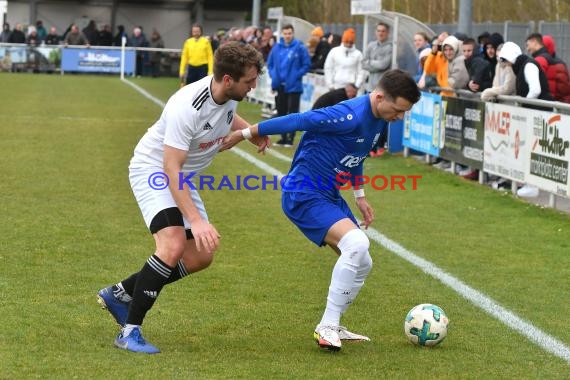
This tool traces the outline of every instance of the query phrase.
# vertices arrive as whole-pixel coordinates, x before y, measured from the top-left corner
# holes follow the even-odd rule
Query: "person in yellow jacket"
[[[192,37],[188,38],[184,43],[181,57],[179,73],[181,84],[181,86],[192,83],[199,80],[204,77],[213,73],[213,52],[211,44],[207,38],[202,36],[203,31],[202,26],[198,24],[194,24],[192,27]]]

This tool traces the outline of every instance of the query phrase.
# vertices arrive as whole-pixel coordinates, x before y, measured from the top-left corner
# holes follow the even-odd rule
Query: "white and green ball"
[[[449,320],[443,309],[436,305],[430,304],[420,304],[411,309],[406,316],[404,324],[404,331],[409,340],[416,345],[429,347],[437,345],[443,341],[447,335]]]

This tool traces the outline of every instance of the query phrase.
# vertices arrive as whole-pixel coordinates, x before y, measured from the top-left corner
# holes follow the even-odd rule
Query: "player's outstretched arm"
[[[264,154],[266,149],[270,146],[271,142],[268,136],[253,136],[249,138],[250,142],[258,147],[258,153]],[[233,131],[240,131],[245,129],[251,127],[251,125],[241,117],[236,114],[233,121],[231,129]]]
[[[230,149],[239,143],[244,140],[249,140],[253,143],[258,146],[258,152],[264,152],[266,148],[270,146],[270,139],[266,136],[258,136],[258,128],[257,124],[251,127],[238,130],[236,130],[227,136],[226,136],[219,151],[222,151]]]

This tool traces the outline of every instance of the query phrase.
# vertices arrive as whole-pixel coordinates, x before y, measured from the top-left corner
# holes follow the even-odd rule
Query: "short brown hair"
[[[378,83],[377,87],[382,90],[389,99],[395,101],[399,96],[414,104],[421,98],[421,94],[416,83],[410,74],[400,69],[393,69],[385,72],[384,74]]]
[[[263,57],[255,48],[248,44],[242,44],[241,42],[233,41],[222,45],[215,51],[213,69],[214,79],[219,82],[222,80],[223,76],[227,74],[232,77],[233,80],[238,81],[245,75],[246,70],[253,66],[256,68],[259,75],[263,73]]]

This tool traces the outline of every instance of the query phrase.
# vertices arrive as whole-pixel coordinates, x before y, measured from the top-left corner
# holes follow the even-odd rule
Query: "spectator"
[[[432,52],[431,43],[430,46],[422,50],[419,54],[419,62],[421,69],[422,77],[425,63],[428,57],[431,55]],[[438,85],[435,79],[435,76],[430,75],[425,77],[426,82],[425,86],[426,88],[430,88]]]
[[[490,63],[479,54],[480,49],[478,48],[474,39],[468,38],[463,43],[463,55],[465,58],[465,63],[469,76],[469,81],[467,87],[471,92],[481,92],[492,86],[493,75]]]
[[[150,53],[150,61],[151,67],[152,77],[158,77],[160,74],[160,69],[162,54],[160,51],[154,51]],[[158,31],[154,29],[151,35],[150,48],[157,48],[164,49],[164,43]]]
[[[247,26],[243,31],[242,37],[245,44],[251,44],[255,42],[256,34],[257,29],[253,26]]]
[[[95,21],[94,20],[90,20],[88,24],[82,31],[85,36],[89,42],[89,44],[95,46],[99,45],[98,40],[98,33]]]
[[[391,68],[393,48],[392,42],[388,41],[389,35],[389,26],[381,22],[376,25],[376,41],[370,42],[366,49],[362,63],[362,68],[368,72],[368,79],[365,86],[366,93],[372,92],[376,87],[383,74]],[[387,141],[388,129],[385,128],[376,143],[369,153],[370,157],[374,158],[382,155]]]
[[[383,74],[391,68],[392,60],[392,53],[393,49],[392,42],[388,41],[390,29],[387,24],[381,22],[377,24],[376,31],[376,39],[378,40],[369,43],[366,49],[362,63],[362,68],[369,73],[368,80],[365,88],[367,93],[372,92],[376,87]]]
[[[122,42],[123,36],[126,40],[128,46],[128,36],[123,25],[119,25],[117,28],[117,33],[114,38],[113,43],[114,46],[122,47]]]
[[[416,73],[414,78],[417,83],[421,77],[423,73],[423,63],[420,62],[420,53],[426,49],[431,47],[428,36],[425,32],[417,32],[414,36],[414,40],[413,40],[416,51],[417,59],[417,66]]]
[[[230,40],[242,43],[246,43],[245,42],[243,38],[243,30],[238,28],[232,28],[230,35]]]
[[[317,26],[311,32],[310,38],[307,42],[307,47],[311,60],[316,51],[316,48],[319,43],[323,37],[324,36],[324,32],[322,28],[323,27]]]
[[[553,100],[550,93],[545,73],[540,69],[540,65],[534,59],[522,54],[520,47],[512,42],[506,42],[502,48],[500,57],[502,62],[512,66],[516,79],[515,89],[516,95],[527,98],[532,98],[546,100]]]
[[[364,81],[365,72],[362,69],[362,64],[363,56],[361,52],[354,47],[356,35],[354,29],[350,28],[344,31],[341,45],[331,49],[325,61],[324,69],[325,75],[325,80],[327,87],[331,90],[333,89],[344,88],[345,84],[354,83],[359,89]]]
[[[556,53],[556,46],[554,38],[550,35],[543,35],[543,42],[546,48],[549,53],[553,58],[557,58]]]
[[[547,78],[550,92],[554,99],[561,102],[570,103],[570,82],[569,73],[566,64],[560,59],[552,57],[544,45],[542,35],[538,33],[534,33],[527,36],[526,43],[527,52],[530,53],[545,73]]]
[[[438,87],[449,87],[447,82],[448,70],[448,61],[442,53],[442,42],[450,35],[446,32],[442,32],[432,43],[432,51],[426,60],[424,66],[424,71],[417,85],[422,89],[426,87],[427,76],[434,76]],[[446,92],[442,92],[442,95],[453,95],[453,93]]]
[[[49,33],[46,35],[45,42],[46,45],[59,45],[61,41],[61,37],[57,34],[57,29],[53,25],[50,29]]]
[[[181,86],[195,82],[208,75],[212,74],[213,62],[213,54],[211,42],[209,40],[202,36],[203,31],[202,26],[198,24],[194,24],[192,27],[192,36],[185,41],[182,51],[179,72]]]
[[[128,43],[129,46],[137,48],[142,47],[148,47],[148,42],[145,37],[140,27],[135,27],[133,30],[133,34],[129,40]],[[143,69],[146,52],[136,49],[136,62],[135,75],[139,77],[143,75]]]
[[[102,29],[98,31],[97,40],[98,45],[101,46],[112,46],[113,44],[113,36],[111,30],[111,28],[109,24],[105,24],[102,28]]]
[[[492,33],[488,38],[485,44],[484,49],[484,58],[488,60],[491,66],[490,67],[491,75],[494,76],[495,68],[497,64],[497,55],[496,51],[498,46],[504,43],[504,40],[501,34],[497,33]]]
[[[462,53],[461,43],[455,36],[448,36],[443,43],[443,53],[448,62],[448,77],[447,79],[449,87],[455,89],[462,89],[466,87],[469,80],[469,75],[465,63],[465,58]]]
[[[83,45],[90,46],[89,41],[85,35],[81,32],[76,24],[72,24],[70,30],[66,35],[64,39],[64,43],[66,47],[70,45]]]
[[[516,44],[512,42],[506,42],[501,50],[499,58],[501,62],[505,62],[507,65],[512,66],[515,77],[515,91],[516,95],[527,98],[547,100],[553,100],[549,90],[548,83],[545,73],[540,68],[540,66],[534,59],[522,54],[520,47]],[[519,189],[516,194],[522,197],[536,197],[540,194],[536,187],[529,185],[525,185]]]
[[[323,73],[324,65],[327,56],[331,49],[331,44],[328,39],[332,38],[332,34],[328,33],[330,34],[323,35],[317,45],[314,54],[311,58],[311,70],[318,73]]]
[[[37,38],[40,42],[44,41],[47,34],[47,32],[44,26],[43,27],[43,23],[41,20],[37,20],[36,23],[36,32]]]
[[[18,23],[17,23],[9,37],[9,43],[19,43],[21,44],[26,43],[26,37],[23,31],[23,29],[22,24]]]
[[[3,43],[8,43],[10,39],[11,34],[10,27],[9,23],[4,23],[2,32],[0,35],[0,42]]]
[[[282,28],[282,39],[272,49],[268,57],[267,66],[271,81],[272,89],[277,92],[275,102],[278,116],[284,116],[293,113],[298,113],[300,105],[300,98],[303,91],[302,78],[310,69],[310,58],[307,50],[304,44],[299,40],[294,38],[294,27],[290,24],[285,24]],[[292,146],[294,141],[295,131],[281,135],[281,139],[276,142],[276,145],[288,147]]]
[[[258,49],[261,53],[265,62],[267,62],[267,60],[273,46],[271,43],[271,40],[273,36],[273,32],[271,28],[269,26],[265,26],[262,30],[262,34],[258,42]]]
[[[331,49],[335,47],[340,46],[342,42],[342,38],[340,35],[333,33],[329,35],[328,40]]]
[[[350,83],[343,88],[330,91],[322,95],[317,99],[313,105],[312,109],[318,109],[326,107],[332,106],[343,101],[354,98],[357,94],[358,90],[354,84]]]
[[[31,46],[38,46],[41,44],[41,40],[39,38],[35,29],[32,29],[26,39],[26,44],[30,45]]]
[[[492,85],[492,87],[487,89],[482,92],[481,97],[482,101],[487,101],[494,100],[499,95],[515,95],[515,84],[516,78],[512,68],[512,66],[500,61],[496,67]],[[498,56],[500,56],[500,52],[502,48],[503,44],[498,46],[497,51]]]

